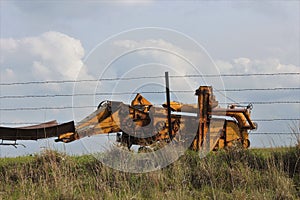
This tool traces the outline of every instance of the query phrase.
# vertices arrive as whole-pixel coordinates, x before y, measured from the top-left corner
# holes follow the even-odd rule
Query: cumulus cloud
[[[181,75],[203,73],[203,74],[215,72],[214,64],[205,50],[200,46],[190,41],[188,45],[186,46],[183,45],[184,41],[179,41],[183,39],[178,37],[179,42],[175,40],[178,38],[173,39],[173,41],[169,41],[162,39],[150,39],[137,41],[135,40],[118,40],[114,42],[115,46],[130,50],[137,50],[137,54],[146,57],[146,56],[150,57],[153,61],[168,65],[177,73]],[[147,48],[152,48],[148,52]]]
[[[25,81],[40,80],[75,79],[78,73],[84,65],[82,60],[84,56],[84,50],[80,41],[62,33],[56,32],[46,32],[39,36],[22,38],[21,39],[5,38],[0,39],[1,63],[2,74],[9,69],[13,73],[16,80],[11,79],[11,77],[3,76],[1,81],[6,81],[8,82],[20,80]]]
[[[226,74],[244,74],[253,73],[257,74],[262,73],[279,73],[296,72],[300,72],[300,67],[292,64],[285,64],[281,63],[279,59],[275,58],[261,59],[253,59],[242,57],[238,58],[230,60],[232,61],[216,60],[215,62],[221,73]],[[299,85],[299,76],[292,76],[287,79],[286,77],[276,76],[278,77],[248,77],[247,79],[243,78],[238,78],[231,79],[226,81],[229,88],[230,87],[235,86],[252,88],[273,87],[291,87]]]
[[[284,72],[297,72],[300,70],[300,66],[298,66],[290,64],[285,64],[281,63],[279,59],[275,58],[261,59],[252,59],[243,57],[239,57],[229,61],[216,60],[215,64],[216,63],[221,71],[226,72],[247,73],[263,73]]]
[[[277,73],[300,72],[300,66],[289,64],[283,64],[277,58],[261,59],[253,59],[242,57],[226,61],[218,60],[215,62],[222,74],[248,74]],[[293,75],[291,76],[253,76],[231,77],[223,77],[224,84],[226,89],[243,89],[248,88],[253,89],[276,88],[291,88],[298,87],[300,83],[299,75]],[[267,101],[265,102],[274,101],[295,101],[299,100],[299,95],[298,90],[271,90],[267,91],[259,90],[252,90],[254,91],[242,92],[227,92],[226,96],[239,102],[254,102]],[[271,106],[274,108],[272,112],[273,117],[277,115],[279,119],[283,114],[287,119],[289,114],[294,117],[299,116],[299,104],[281,105],[275,104],[273,105],[260,105],[256,112],[259,113],[260,117],[265,116],[272,118],[269,114]],[[282,112],[283,106],[289,106],[285,111],[290,110],[287,112]]]
[[[123,49],[124,52],[131,52],[125,56],[130,59],[125,60],[129,67],[125,68],[123,63],[122,69],[130,76],[139,76],[147,74],[149,76],[163,76],[165,71],[169,72],[170,76],[174,76],[193,75],[218,73],[217,69],[207,53],[202,47],[184,37],[176,35],[171,37],[162,39],[163,38],[132,40],[117,40],[112,43],[116,49]],[[212,82],[208,82],[204,78],[198,77],[198,79],[181,78],[171,79],[170,84],[171,90],[185,90],[194,91],[201,85],[212,85]],[[177,93],[176,96],[178,101],[191,103],[195,103],[194,94],[192,91],[190,95],[186,93]],[[164,90],[165,81],[162,77],[161,79],[157,79],[153,82],[162,86],[160,90]],[[142,85],[147,83],[151,83],[151,80],[141,80],[140,83],[134,85]],[[221,81],[215,79],[214,84],[221,87]],[[130,88],[124,88],[125,91],[130,91]],[[160,102],[154,102],[157,103],[162,103],[163,99],[160,98]],[[154,100],[158,100],[159,98],[154,98],[151,96]],[[137,67],[140,63],[141,67]],[[148,62],[149,65],[145,66]],[[122,87],[126,87],[123,84]]]
[[[142,56],[151,56],[153,59],[153,61],[161,62],[159,63],[163,64],[167,64],[173,67],[173,69],[181,73],[182,74],[186,74],[189,68],[187,67],[182,67],[188,64],[184,59],[190,60],[185,56],[187,52],[188,53],[191,53],[171,43],[161,39],[149,39],[147,40],[138,41],[132,40],[118,40],[113,43],[117,47],[126,48],[124,49],[133,50],[138,49],[137,53]],[[146,52],[147,48],[153,48],[153,50],[147,51]]]
[[[88,75],[86,66],[84,65],[83,58],[85,54],[84,48],[79,40],[65,34],[58,32],[50,31],[52,32],[46,32],[38,36],[21,38],[0,38],[0,59],[1,83],[24,82],[58,80],[75,80],[80,72],[80,78],[91,79],[94,77]],[[1,86],[1,96],[14,96],[61,94],[72,94],[73,84],[38,84]],[[62,110],[48,110],[24,111],[18,113],[19,118],[16,117],[14,112],[0,111],[0,122],[41,122],[56,119],[63,121],[72,120],[72,110],[68,109]],[[51,98],[5,98],[1,99],[1,108],[52,107],[68,107],[72,106],[72,98],[68,96],[67,97]],[[5,112],[5,119],[1,118],[1,114],[3,117]]]

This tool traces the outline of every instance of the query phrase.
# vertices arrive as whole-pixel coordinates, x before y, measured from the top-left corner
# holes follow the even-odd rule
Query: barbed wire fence
[[[296,86],[286,87],[246,88],[232,88],[222,89],[214,88],[215,91],[227,98],[230,102],[219,102],[219,104],[246,104],[251,103],[254,105],[266,105],[283,104],[287,105],[296,104],[300,104],[300,99],[294,100],[266,101],[253,101],[249,102],[243,101],[237,101],[226,95],[222,92],[234,92],[239,93],[243,92],[272,91],[279,92],[283,91],[296,92],[300,98],[300,84]],[[165,78],[165,76],[140,76],[138,77],[125,77],[105,78],[97,79],[75,80],[56,80],[36,81],[10,82],[0,83],[0,87],[9,87],[27,85],[41,85],[74,83],[93,82],[118,81],[124,80],[125,81],[132,81],[142,79],[158,79]],[[15,100],[13,99],[44,98],[71,97],[80,96],[96,96],[119,95],[132,95],[132,92],[97,92],[93,93],[69,93],[47,94],[37,94],[15,95],[4,95],[0,94],[0,99],[8,99]],[[294,76],[300,76],[300,72],[284,72],[279,73],[264,73],[230,74],[219,74],[197,75],[184,75],[168,76],[173,79],[184,78],[206,78],[229,77],[266,77],[283,76],[287,77]],[[98,105],[85,105],[83,106],[58,106],[36,107],[12,107],[8,108],[0,107],[0,112],[30,111],[49,110],[81,109],[88,108],[96,108]],[[296,121],[300,121],[300,115],[289,118],[284,117],[278,118],[267,118],[253,119],[253,121],[258,122]],[[5,125],[37,124],[42,122],[25,121],[23,122],[0,122],[0,124]],[[251,134],[273,135],[280,134],[278,135],[296,134],[290,132],[252,132]],[[138,91],[142,94],[164,94],[166,91]],[[188,90],[172,90],[171,93],[193,93],[196,91]],[[300,82],[300,77],[299,78],[299,84]]]

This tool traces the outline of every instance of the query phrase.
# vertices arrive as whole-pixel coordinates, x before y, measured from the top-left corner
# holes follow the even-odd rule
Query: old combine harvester
[[[201,150],[206,144],[210,151],[229,147],[235,144],[240,144],[247,149],[250,145],[248,131],[255,129],[257,125],[253,123],[250,117],[251,106],[241,107],[231,105],[226,108],[220,108],[214,96],[212,87],[208,86],[200,86],[195,93],[198,97],[198,104],[184,104],[176,102],[170,102],[169,92],[167,88],[167,102],[160,107],[153,106],[150,102],[138,93],[129,106],[122,102],[110,101],[104,101],[98,106],[97,110],[84,119],[75,126],[73,121],[58,125],[55,121],[45,123],[33,126],[14,128],[4,127],[0,127],[0,137],[3,145],[5,140],[35,140],[44,138],[57,137],[56,142],[62,142],[66,143],[83,138],[83,137],[101,134],[117,133],[116,141],[129,149],[134,145],[140,145],[140,147],[151,147],[159,143],[168,143],[179,138],[191,137],[189,147],[196,151]],[[17,143],[12,144],[17,146]]]

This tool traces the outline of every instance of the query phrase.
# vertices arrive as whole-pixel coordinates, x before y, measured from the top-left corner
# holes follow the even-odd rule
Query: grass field
[[[235,149],[211,153],[201,160],[196,152],[189,151],[176,162],[163,169],[149,173],[143,173],[139,174],[120,172],[105,166],[91,156],[69,156],[52,151],[46,151],[40,155],[12,158],[0,158],[0,199],[132,199],[219,199],[300,199],[300,147],[295,147],[273,150],[259,149],[249,150]]]

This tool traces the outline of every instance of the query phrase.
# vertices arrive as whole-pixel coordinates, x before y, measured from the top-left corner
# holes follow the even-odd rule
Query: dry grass
[[[300,148],[296,147],[281,151],[264,153],[262,149],[258,151],[235,149],[228,151],[220,151],[216,153],[212,153],[204,159],[200,159],[197,153],[189,151],[176,162],[161,170],[149,173],[136,174],[120,172],[107,167],[91,156],[72,157],[52,151],[46,151],[39,155],[31,157],[7,158],[0,159],[0,199],[133,199],[229,199],[300,199]]]

